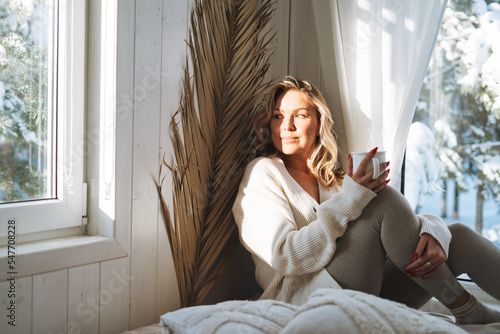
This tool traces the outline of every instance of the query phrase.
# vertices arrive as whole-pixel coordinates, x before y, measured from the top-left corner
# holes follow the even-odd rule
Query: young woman
[[[449,308],[460,324],[500,322],[500,313],[481,304],[458,283],[456,276],[466,272],[476,284],[500,301],[500,249],[476,232],[461,224],[446,225],[439,217],[432,215],[415,215],[405,198],[397,191],[388,186],[389,161],[381,164],[380,169],[385,171],[378,179],[372,180],[373,172],[362,174],[378,148],[372,150],[353,174],[351,156],[344,174],[337,161],[338,149],[332,130],[334,120],[320,92],[308,82],[287,77],[271,88],[264,112],[257,117],[255,127],[257,144],[256,157],[247,167],[233,209],[242,243],[252,254],[256,267],[256,279],[264,291],[262,297],[298,304],[305,302],[310,293],[319,288],[341,288],[361,291],[404,303],[416,309],[424,304],[433,296]]]

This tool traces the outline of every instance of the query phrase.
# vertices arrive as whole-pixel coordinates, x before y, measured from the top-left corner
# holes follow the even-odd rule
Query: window
[[[47,78],[53,77],[52,82],[47,79],[47,90],[53,89],[52,95],[48,94],[47,115],[54,114],[47,136],[47,142],[53,153],[48,164],[52,163],[52,182],[54,187],[50,195],[43,199],[30,197],[19,200],[0,203],[0,262],[12,261],[12,246],[15,241],[15,269],[18,274],[24,276],[128,256],[123,246],[127,242],[125,225],[115,226],[115,182],[116,126],[117,120],[128,124],[127,114],[116,119],[117,9],[117,0],[0,0],[0,30],[5,18],[12,13],[11,8],[17,6],[32,8],[43,5],[49,22],[48,36],[53,35],[53,45],[47,48]],[[127,151],[120,155],[120,161],[132,161],[131,152]],[[0,274],[0,279],[8,279],[8,270]],[[15,225],[15,240],[11,239],[12,225]],[[88,196],[87,198],[85,179],[89,179]],[[58,261],[45,261],[56,256]],[[34,15],[25,14],[27,21]],[[0,50],[0,64],[4,54]],[[86,219],[88,198],[88,225]]]
[[[0,89],[0,145],[1,149],[0,202],[9,202],[25,200],[55,198],[55,191],[53,181],[53,152],[51,148],[53,140],[52,120],[55,115],[52,111],[54,80],[53,74],[54,44],[54,6],[48,6],[39,0],[28,3],[17,1],[7,1],[0,4],[0,10],[3,24],[0,29],[0,52],[1,56]]]
[[[46,238],[45,231],[58,230],[60,235],[80,233],[85,213],[84,193],[86,189],[83,182],[84,158],[86,146],[84,140],[84,70],[86,1],[28,0],[7,0],[0,3],[0,117],[0,166],[0,245],[6,245],[7,220],[15,221],[18,242]]]
[[[422,87],[407,144],[404,187],[406,196],[416,211],[436,214],[442,217],[446,223],[461,222],[476,230],[500,247],[500,224],[498,220],[500,207],[500,8],[499,1],[471,1],[450,0],[432,59]]]

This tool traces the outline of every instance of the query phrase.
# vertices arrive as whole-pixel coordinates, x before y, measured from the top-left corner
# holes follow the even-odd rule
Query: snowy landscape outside
[[[461,222],[476,230],[500,247],[500,5],[498,1],[451,0],[448,5],[427,74],[423,83],[407,142],[405,177],[404,181],[405,195],[417,213],[432,213],[442,217],[447,224]]]
[[[50,129],[52,114],[50,107],[51,78],[53,74],[49,72],[49,64],[53,53],[49,50],[50,18],[55,16],[49,12],[49,4],[54,0],[1,0],[0,5],[0,202],[9,202],[53,197],[51,183],[48,179],[51,171],[46,170],[52,155],[50,147],[52,133]]]

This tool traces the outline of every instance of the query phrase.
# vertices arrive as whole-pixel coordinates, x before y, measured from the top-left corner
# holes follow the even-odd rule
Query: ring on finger
[[[433,264],[429,261],[428,260],[425,264],[429,267]]]

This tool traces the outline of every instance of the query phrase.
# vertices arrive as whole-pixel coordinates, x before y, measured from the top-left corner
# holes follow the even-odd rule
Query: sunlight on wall
[[[101,29],[101,73],[100,102],[101,107],[100,134],[100,147],[99,198],[99,207],[110,219],[114,220],[115,216],[115,155],[116,133],[116,44],[117,6],[116,1],[103,1],[102,6]]]

